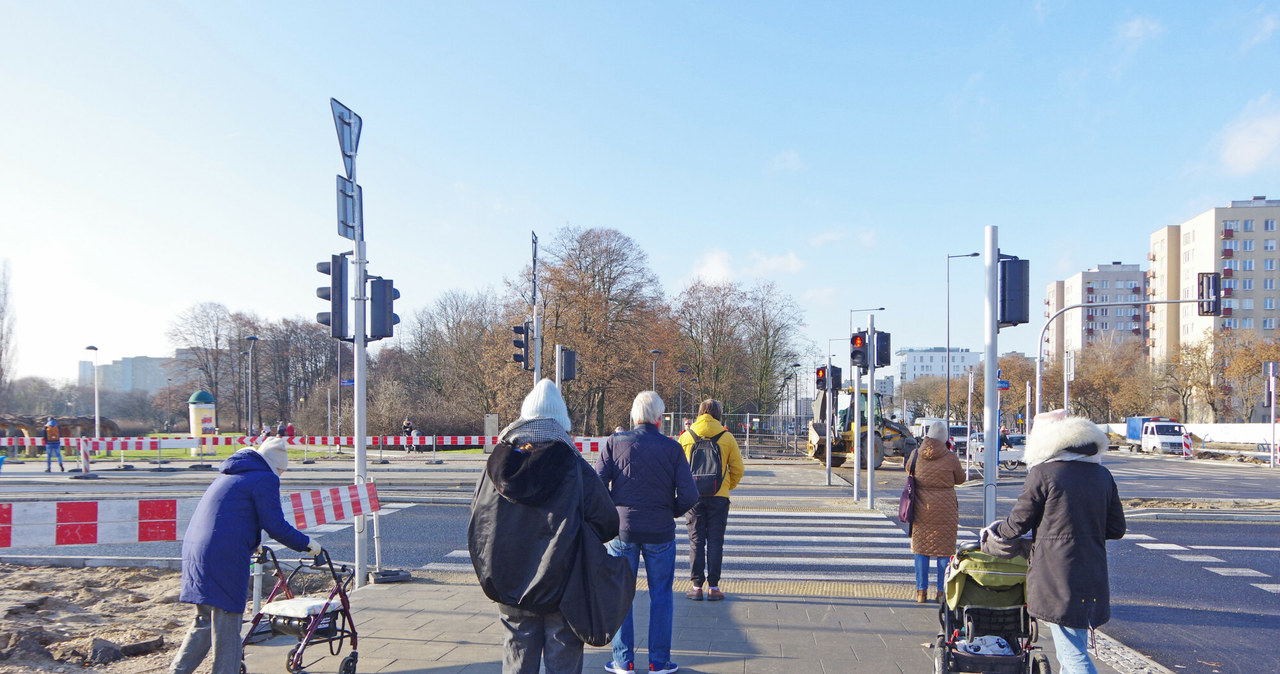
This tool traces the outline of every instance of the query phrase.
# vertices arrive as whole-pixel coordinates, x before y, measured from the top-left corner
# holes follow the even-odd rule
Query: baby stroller
[[[989,674],[1051,674],[1048,657],[1032,644],[1038,639],[1037,623],[1027,612],[1025,589],[1027,562],[1024,556],[1002,559],[981,552],[977,542],[961,544],[947,567],[946,580],[946,601],[940,608],[941,633],[935,643],[935,674],[962,672]]]
[[[248,645],[259,624],[265,620],[273,635],[287,635],[297,637],[299,643],[288,652],[285,671],[295,674],[303,671],[304,652],[308,646],[315,644],[329,644],[329,654],[336,656],[341,652],[344,640],[350,637],[351,653],[341,661],[338,674],[355,674],[358,657],[357,648],[357,634],[350,611],[347,589],[354,577],[354,569],[342,564],[335,565],[324,549],[316,557],[299,559],[296,567],[286,576],[280,568],[275,554],[270,548],[262,546],[255,561],[259,564],[269,563],[277,580],[271,592],[252,619],[243,645]],[[290,582],[304,569],[309,573],[328,573],[334,585],[326,598],[310,597],[294,597]],[[240,669],[241,674],[249,674],[243,660]]]

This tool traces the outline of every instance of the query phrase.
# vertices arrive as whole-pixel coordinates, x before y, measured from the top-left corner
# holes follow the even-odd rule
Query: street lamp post
[[[95,439],[100,439],[99,391],[98,354],[98,347],[91,345],[86,347],[86,349],[94,352],[94,399]]]
[[[253,392],[255,380],[254,375],[254,362],[253,353],[255,345],[259,338],[254,335],[250,335],[245,338],[249,343],[249,371],[248,394],[248,400],[247,409],[249,426],[251,431],[253,427],[253,417],[252,413],[253,407]]]
[[[656,391],[656,363],[662,352],[658,349],[654,349],[649,352],[654,355],[652,366],[652,371],[651,390]]]
[[[166,409],[164,430],[167,434],[171,429],[172,411],[172,378],[166,378]]]
[[[791,366],[793,370],[793,377],[794,399],[792,411],[794,431],[793,436],[795,443],[791,449],[798,453],[798,441],[800,430],[800,414],[798,404],[799,396],[798,392],[799,388],[798,368],[802,365],[799,363],[792,363]]]
[[[950,388],[952,375],[950,357],[951,353],[950,342],[950,278],[949,271],[951,258],[972,258],[980,256],[978,252],[966,254],[948,254],[946,265],[946,355],[944,363],[944,372],[946,392],[946,407],[945,414],[947,429],[950,434],[951,409],[950,405],[951,401]]]
[[[679,391],[678,396],[679,400],[678,405],[678,412],[681,422],[683,422],[683,382],[686,371],[684,368],[678,368],[677,372],[680,376],[678,385]]]

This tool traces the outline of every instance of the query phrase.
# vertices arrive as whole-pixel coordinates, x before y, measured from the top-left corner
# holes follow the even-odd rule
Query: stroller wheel
[[[239,667],[240,674],[248,674],[248,671],[246,666],[243,661],[240,664],[240,669]]]
[[[341,663],[339,670],[339,674],[356,674],[356,660],[354,656],[346,656]]]
[[[939,636],[936,640],[934,645],[935,653],[935,661],[934,674],[947,674],[951,671],[949,668],[949,651],[945,637]]]
[[[1031,674],[1051,674],[1051,667],[1047,656],[1042,653],[1038,653],[1032,658],[1031,669]]]

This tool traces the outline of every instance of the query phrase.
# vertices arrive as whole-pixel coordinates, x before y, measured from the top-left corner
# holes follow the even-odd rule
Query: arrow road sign
[[[358,147],[362,126],[362,120],[360,116],[335,99],[331,98],[331,107],[345,168],[345,172],[348,179],[354,179],[354,162]]]
[[[363,219],[362,198],[362,187],[354,183],[342,175],[337,175],[337,218],[339,235],[348,239],[357,240],[357,231],[362,232]]]

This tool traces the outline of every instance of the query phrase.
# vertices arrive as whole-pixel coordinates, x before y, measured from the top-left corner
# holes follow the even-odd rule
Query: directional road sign
[[[998,390],[1004,391],[1010,389],[1010,382],[1007,380],[998,380],[997,385]]]
[[[360,116],[335,99],[331,98],[331,107],[345,167],[346,175],[348,179],[354,178],[354,160],[357,152],[362,126],[362,120]]]
[[[354,379],[343,379],[339,381],[341,386],[354,386]]]

